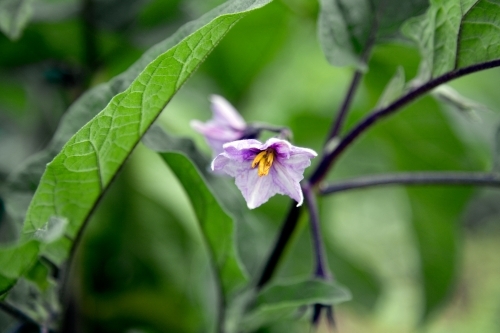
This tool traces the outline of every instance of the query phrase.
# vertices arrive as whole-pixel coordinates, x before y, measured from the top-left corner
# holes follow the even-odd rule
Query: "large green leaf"
[[[147,146],[158,152],[177,177],[183,186],[190,200],[203,233],[212,253],[212,257],[222,285],[223,292],[227,295],[245,282],[245,277],[239,266],[235,251],[233,225],[232,217],[225,212],[208,186],[199,168],[205,168],[206,164],[196,167],[197,163],[190,161],[189,156],[199,160],[201,156],[192,152],[184,153],[186,151],[193,151],[195,148],[191,140],[169,136],[158,127],[153,127],[143,139]]]
[[[252,279],[256,278],[260,272],[262,263],[265,258],[268,254],[271,239],[263,239],[262,233],[267,234],[269,230],[266,219],[261,216],[257,217],[253,214],[249,214],[246,203],[236,187],[233,180],[215,175],[208,170],[211,160],[196,147],[191,139],[175,137],[165,132],[158,126],[153,126],[148,132],[144,138],[144,143],[150,148],[155,151],[173,151],[181,153],[189,158],[203,178],[223,210],[231,215],[236,228],[236,238],[237,252],[245,269],[245,271]]]
[[[33,0],[0,0],[0,30],[4,32],[10,39],[18,39],[21,35],[22,31],[28,22],[31,16],[33,11],[32,6]]]
[[[233,0],[225,3],[194,21],[188,23],[182,27],[173,35],[149,49],[141,58],[123,73],[108,82],[95,87],[87,92],[72,105],[66,113],[48,147],[28,160],[17,172],[9,177],[9,182],[4,195],[7,211],[19,225],[24,219],[28,205],[38,184],[47,164],[60,152],[64,144],[83,126],[87,123],[99,112],[104,109],[115,95],[125,90],[148,64],[163,53],[170,49],[184,38],[209,23],[213,26],[217,24],[214,20],[220,16],[227,15],[233,19],[241,18],[246,12],[262,7],[273,0]],[[223,29],[221,26],[216,29]]]
[[[315,280],[306,280],[297,282],[285,284],[273,284],[263,290],[257,294],[252,307],[248,313],[244,315],[238,327],[238,331],[249,332],[253,331],[263,325],[277,322],[281,320],[290,320],[297,311],[299,307],[315,304],[333,305],[348,301],[352,298],[349,290],[334,282]]]
[[[396,37],[402,23],[409,18],[422,13],[428,5],[428,0],[410,0],[406,1],[390,0],[320,0],[321,8],[318,21],[318,30],[320,42],[327,59],[333,66],[354,66],[360,69],[366,69],[366,61],[364,54],[371,47],[370,43],[375,43]]]
[[[159,151],[161,156],[175,174],[183,186],[190,200],[201,228],[204,236],[211,250],[214,262],[217,269],[224,293],[229,293],[238,287],[241,287],[245,281],[245,275],[241,270],[235,253],[233,225],[232,217],[227,214],[222,208],[208,186],[195,165],[182,152],[182,148],[176,148],[175,144],[182,145],[182,140],[172,138],[175,142],[162,141],[163,148],[156,146],[155,150]],[[151,141],[152,135],[148,135],[149,146],[155,145]],[[192,144],[189,139],[187,145]]]
[[[23,234],[29,234],[40,228],[53,216],[62,217],[68,219],[67,236],[75,238],[80,229],[89,216],[99,199],[129,155],[149,127],[176,92],[233,25],[249,11],[267,4],[269,0],[235,1],[231,8],[240,12],[218,16],[209,23],[190,35],[166,52],[160,55],[147,66],[123,93],[116,95],[100,113],[77,132],[65,145],[62,150],[47,167],[29,207],[23,228]]]
[[[432,0],[430,8],[425,15],[409,20],[403,28],[403,32],[417,43],[422,54],[421,75],[420,79],[425,80],[442,75],[453,70],[493,60],[500,58],[500,1],[496,0]]]

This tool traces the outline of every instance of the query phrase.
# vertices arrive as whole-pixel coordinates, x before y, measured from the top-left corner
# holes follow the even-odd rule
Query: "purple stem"
[[[279,236],[269,257],[258,281],[256,285],[257,289],[261,289],[271,278],[275,270],[288,242],[292,235],[298,222],[302,206],[297,207],[295,202],[293,201],[289,210],[289,212],[280,232]]]
[[[480,185],[485,186],[500,187],[500,174],[481,172],[448,172],[412,172],[392,174],[386,174],[367,176],[352,179],[335,183],[320,186],[320,193],[324,195],[349,190],[375,186],[394,184],[419,185]]]
[[[379,120],[394,113],[406,105],[420,97],[440,85],[455,79],[475,72],[500,66],[500,59],[491,61],[459,69],[450,72],[431,80],[423,85],[412,90],[389,105],[368,115],[344,137],[333,151],[324,156],[320,163],[310,178],[310,182],[312,186],[317,185],[326,175],[335,159],[359,136]]]
[[[328,280],[332,277],[327,265],[326,258],[326,253],[322,239],[321,235],[322,235],[320,226],[319,217],[318,206],[316,200],[316,196],[311,187],[306,181],[302,186],[303,191],[306,204],[307,204],[310,218],[311,233],[314,253],[315,259],[315,267],[314,276],[321,279]]]
[[[326,146],[330,140],[338,136],[340,132],[350,107],[352,100],[361,80],[363,74],[360,70],[356,70],[353,77],[347,93],[345,98],[340,108],[338,113],[334,124],[327,138],[325,145]]]

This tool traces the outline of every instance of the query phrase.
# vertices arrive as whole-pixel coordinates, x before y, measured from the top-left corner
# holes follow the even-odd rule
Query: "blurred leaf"
[[[401,24],[407,19],[423,12],[428,5],[428,1],[424,0],[401,1],[395,0],[320,0],[320,12],[318,22],[318,32],[321,45],[328,61],[335,66],[353,66],[362,70],[366,70],[366,60],[365,53],[371,48],[372,44],[397,37]]]
[[[211,251],[215,266],[218,270],[222,285],[222,291],[226,297],[238,287],[242,286],[246,279],[239,265],[235,249],[232,217],[226,213],[219,203],[216,197],[206,183],[200,168],[205,168],[207,164],[200,165],[199,161],[203,159],[202,155],[197,154],[193,143],[190,139],[171,137],[157,126],[153,126],[144,139],[145,144],[152,149],[157,151],[175,174],[183,186],[189,197],[205,238]],[[191,162],[190,158],[194,158],[198,163]]]
[[[35,283],[41,291],[45,291],[49,286],[50,283],[49,280],[50,269],[43,263],[38,259],[36,262],[29,270],[25,275],[26,279]]]
[[[6,295],[6,293],[5,292],[14,286],[16,282],[16,279],[10,278],[8,278],[0,274],[0,300],[2,300]]]
[[[417,237],[422,272],[423,294],[425,302],[421,320],[424,320],[441,308],[451,298],[453,289],[456,282],[459,255],[457,251],[460,244],[459,226],[457,222],[470,195],[470,189],[450,188],[446,189],[435,188],[431,190],[412,188],[407,190],[411,198],[413,214],[413,224]]]
[[[496,132],[495,135],[494,153],[493,160],[493,166],[492,171],[496,172],[500,172],[500,127],[499,127]]]
[[[463,96],[457,91],[448,85],[442,85],[435,88],[431,93],[440,100],[454,109],[458,111],[472,121],[480,122],[481,118],[477,114],[478,111],[485,111],[489,110],[486,106],[467,98]]]
[[[315,280],[307,280],[298,282],[286,284],[273,284],[263,290],[257,295],[253,309],[243,317],[238,329],[247,332],[252,331],[260,327],[270,323],[274,323],[291,318],[296,311],[301,307],[316,304],[332,305],[351,300],[351,295],[349,291],[335,282]]]
[[[376,108],[382,108],[388,105],[402,95],[404,91],[405,85],[405,75],[403,67],[398,67],[398,69],[385,88],[377,104]]]
[[[13,282],[28,270],[35,262],[39,249],[39,244],[35,241],[30,241],[23,244],[8,247],[0,248],[0,285],[3,289],[0,289],[0,294],[4,293],[13,286]]]
[[[167,163],[183,185],[190,199],[198,219],[204,235],[213,253],[215,263],[218,268],[224,291],[226,295],[236,288],[242,286],[246,279],[240,268],[235,252],[233,226],[232,218],[222,209],[198,172],[191,162],[183,155],[175,153],[162,153],[161,156]]]
[[[348,288],[352,294],[352,300],[350,304],[359,305],[368,310],[373,310],[380,295],[382,287],[381,282],[374,273],[351,259],[340,249],[336,249],[333,245],[329,244],[328,255],[329,268],[331,266],[337,280]]]
[[[32,15],[33,10],[32,5],[33,0],[0,0],[0,29],[11,39],[15,40],[19,38],[24,28],[27,24]]]
[[[213,270],[209,265],[207,256],[197,234],[192,234],[189,218],[176,216],[164,202],[139,184],[145,180],[139,172],[154,170],[162,175],[156,179],[156,184],[166,192],[181,196],[175,189],[181,187],[170,182],[175,182],[175,177],[165,179],[164,175],[169,173],[165,164],[155,153],[140,145],[134,152],[103,198],[85,230],[74,262],[77,273],[68,282],[81,309],[84,322],[91,332],[126,332],[132,327],[150,328],[152,332],[210,332],[216,317],[216,287]],[[148,164],[148,169],[144,169],[142,164]]]
[[[422,57],[419,79],[424,81],[454,70],[500,58],[500,2],[496,0],[471,0],[467,1],[455,0],[432,0],[431,5],[426,14],[409,20],[403,27],[403,32],[409,37],[414,40],[419,47]]]
[[[208,169],[211,161],[207,156],[200,152],[191,139],[172,136],[164,131],[159,126],[153,126],[148,132],[144,138],[144,143],[150,148],[155,151],[169,151],[178,152],[188,157],[202,176],[213,195],[224,211],[229,212],[232,217],[236,227],[236,241],[237,251],[246,272],[251,278],[255,278],[260,272],[263,257],[267,254],[269,244],[262,239],[259,228],[264,224],[261,217],[257,218],[249,213],[242,196],[234,185],[233,180],[228,181],[227,177],[222,177],[215,175]]]
[[[325,304],[336,304],[347,301],[351,299],[351,295],[349,291],[335,282],[318,280],[307,280],[294,283],[284,284],[274,284],[264,289],[257,295],[256,302],[256,307],[278,308],[292,306],[297,307],[303,305],[316,303]]]
[[[280,1],[275,1],[253,15],[245,17],[224,39],[214,51],[213,55],[199,69],[208,72],[221,90],[221,94],[230,100],[237,100],[244,96],[245,92],[262,71],[266,68],[286,41],[289,33],[291,14]],[[246,43],[241,43],[242,39]]]

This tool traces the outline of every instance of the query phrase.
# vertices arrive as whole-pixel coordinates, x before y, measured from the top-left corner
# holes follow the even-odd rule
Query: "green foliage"
[[[14,216],[23,216],[23,208],[19,206],[19,197],[29,198],[36,185],[37,178],[44,165],[53,155],[67,138],[76,133],[46,168],[28,209],[23,229],[23,240],[38,235],[40,240],[51,243],[41,248],[41,253],[59,266],[66,259],[71,247],[71,239],[75,238],[94,207],[128,156],[146,131],[175,93],[233,25],[248,12],[261,7],[270,1],[264,0],[253,1],[237,1],[223,5],[200,19],[185,26],[175,35],[154,48],[127,72],[110,83],[96,88],[80,99],[69,112],[55,136],[51,146],[34,158],[16,175],[11,178],[9,195],[14,207]],[[26,255],[23,247],[1,252],[6,259],[24,258],[32,263],[37,251]],[[81,128],[83,124],[95,115],[113,94],[113,88],[118,90],[129,82],[133,82],[128,89],[114,97],[103,111]],[[11,271],[7,265],[7,275],[15,279],[24,272],[16,265]],[[134,79],[140,69],[151,59],[155,59]],[[166,48],[170,48],[166,53],[161,52]]]
[[[422,12],[428,6],[428,2],[424,0],[401,1],[393,0],[388,1],[372,0],[320,0],[321,8],[318,20],[318,32],[321,45],[328,61],[335,66],[352,66],[363,70],[367,70],[366,57],[373,44],[398,37],[399,28],[404,21]]]
[[[75,237],[100,197],[137,143],[171,98],[229,29],[241,18],[243,14],[230,14],[217,17],[210,23],[189,36],[167,52],[161,55],[146,67],[124,92],[115,96],[104,110],[79,130],[65,145],[60,153],[48,164],[29,208],[23,229],[24,234],[32,233],[42,226],[53,216],[62,216],[68,219],[67,233],[69,237]],[[247,11],[265,3],[252,4],[243,8]]]
[[[235,234],[233,226],[232,216],[225,212],[218,202],[213,193],[214,189],[210,189],[198,168],[203,168],[207,164],[191,162],[190,157],[199,162],[203,157],[196,150],[191,140],[169,136],[158,127],[153,127],[144,138],[145,143],[152,149],[160,153],[160,155],[177,177],[186,191],[193,207],[201,229],[211,251],[213,261],[221,282],[221,297],[227,297],[238,288],[242,288],[246,279],[239,266],[234,243]]]
[[[88,45],[79,42],[81,22],[76,1],[38,1],[32,21],[16,44],[0,35],[0,112],[0,149],[14,141],[26,157],[52,134],[27,123],[45,123],[52,129],[63,110],[90,84],[104,81],[128,67],[122,74],[87,91],[69,107],[48,147],[6,176],[18,164],[14,157],[0,160],[1,196],[8,213],[0,217],[0,239],[9,241],[21,230],[21,241],[0,247],[0,299],[48,327],[57,329],[55,319],[63,313],[57,295],[68,292],[63,309],[75,303],[85,331],[197,332],[224,329],[228,332],[303,331],[309,329],[293,319],[310,319],[311,303],[335,304],[335,311],[368,331],[380,326],[385,332],[411,331],[418,322],[438,327],[444,323],[438,309],[448,306],[445,325],[455,332],[498,331],[496,324],[478,326],[473,324],[487,319],[485,308],[497,309],[497,297],[486,286],[496,287],[497,279],[488,280],[485,255],[460,257],[472,235],[460,228],[462,219],[480,234],[487,219],[490,227],[498,222],[497,195],[484,191],[477,200],[473,189],[435,187],[362,190],[318,199],[328,263],[338,283],[310,279],[313,260],[306,207],[269,285],[259,292],[252,287],[269,255],[290,202],[278,196],[256,210],[248,211],[233,180],[210,173],[208,155],[194,144],[203,141],[188,128],[188,120],[209,118],[206,95],[219,91],[240,108],[245,119],[290,127],[297,145],[311,147],[320,152],[337,104],[341,104],[352,70],[327,66],[320,45],[330,65],[353,67],[365,73],[341,134],[358,124],[370,109],[381,109],[428,80],[465,67],[499,59],[498,39],[500,4],[498,0],[405,1],[385,0],[321,0],[317,23],[315,2],[304,0],[275,1],[231,29],[246,14],[273,1],[269,0],[232,0],[220,6],[143,53],[142,48],[164,38],[186,20],[221,2],[192,0],[134,1],[128,7],[115,0],[95,3],[96,59],[97,69],[71,87],[62,87],[61,82],[48,89],[34,80],[24,91],[23,77],[40,78],[42,66],[47,83],[65,72],[50,62],[68,62],[78,71],[87,66]],[[336,180],[380,172],[435,170],[498,170],[500,163],[496,86],[497,70],[431,91],[447,108],[426,97],[387,121],[376,124],[346,151],[327,179]],[[0,28],[11,38],[20,37],[29,17],[30,1],[0,0]],[[402,41],[400,29],[418,45],[422,59],[418,73],[418,52],[407,45],[384,44]],[[190,83],[178,91],[229,30],[232,30]],[[498,235],[490,231],[491,244],[490,254],[498,252]],[[35,148],[20,139],[10,133],[29,133]],[[458,286],[464,286],[464,297],[452,304]],[[74,255],[70,275],[65,269],[68,253]],[[71,252],[74,240],[81,237],[80,246]],[[158,118],[164,130],[151,125]],[[474,246],[485,246],[478,235]],[[316,24],[321,45],[314,38]],[[300,281],[285,285],[272,281]],[[10,329],[0,320],[0,331]],[[80,235],[89,220],[88,233]],[[479,103],[463,96],[482,98]],[[466,304],[467,314],[456,304]],[[138,144],[141,139],[151,151]],[[67,291],[58,290],[68,282]]]
[[[498,9],[500,5],[499,1],[473,0],[466,1],[454,0],[450,1],[434,0],[426,14],[408,21],[403,28],[404,33],[416,42],[422,54],[421,70],[419,80],[424,81],[439,76],[454,70],[500,58],[500,50],[498,46],[500,26],[500,15]]]
[[[33,0],[2,0],[0,3],[0,30],[4,33],[11,39],[15,40],[20,37],[24,28],[27,24],[32,15],[33,10],[32,7]]]

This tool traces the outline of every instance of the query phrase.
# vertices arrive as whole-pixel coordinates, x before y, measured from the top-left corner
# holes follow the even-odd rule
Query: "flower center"
[[[268,149],[257,154],[252,163],[252,168],[254,168],[258,166],[258,173],[259,177],[265,176],[268,175],[269,171],[271,167],[275,157],[275,153],[273,149],[272,148],[268,148]]]

